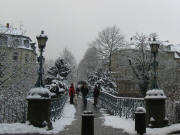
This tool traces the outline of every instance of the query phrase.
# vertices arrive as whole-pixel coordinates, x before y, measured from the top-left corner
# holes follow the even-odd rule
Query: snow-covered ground
[[[113,127],[114,128],[118,128],[122,129],[126,132],[132,135],[136,135],[137,134],[135,130],[135,122],[133,120],[129,119],[121,118],[118,116],[113,116],[105,113],[103,114],[104,116],[104,125]],[[147,128],[146,130],[146,134],[149,135],[165,135],[171,132],[175,131],[179,131],[180,129],[180,124],[174,124],[172,125],[167,127],[161,128]],[[105,112],[104,111],[103,108],[101,111]]]
[[[67,102],[65,106],[63,111],[63,115],[60,120],[57,120],[57,121],[53,123],[53,130],[48,131],[47,128],[37,128],[33,126],[28,124],[29,123],[24,124],[20,123],[8,124],[0,124],[0,134],[4,134],[8,133],[9,134],[13,133],[18,134],[32,133],[47,134],[55,134],[63,130],[65,126],[70,125],[71,125],[72,121],[75,120],[75,110],[76,112],[74,105],[69,104],[69,102]],[[114,128],[119,128],[124,130],[124,132],[126,132],[132,135],[136,135],[137,134],[135,130],[134,131],[135,125],[135,124],[133,120],[129,119],[121,118],[118,116],[113,116],[106,113],[105,109],[101,109],[100,111],[102,112],[104,117],[102,117],[104,120],[104,125],[108,126],[112,126]],[[148,128],[146,129],[147,135],[165,135],[171,132],[180,130],[180,124],[174,124],[172,125],[167,127],[161,128],[151,128],[153,129]],[[90,102],[93,99],[89,99]]]
[[[23,124],[23,123],[4,124],[0,124],[0,134],[2,134],[9,133],[9,134],[13,133],[20,134],[31,133],[48,134],[55,134],[63,130],[66,125],[71,125],[72,121],[74,120],[75,114],[75,108],[74,106],[69,104],[69,102],[67,102],[65,106],[63,111],[63,115],[60,120],[55,121],[53,124],[53,130],[49,130],[48,132],[47,128],[37,128],[33,126],[28,124],[28,123]]]

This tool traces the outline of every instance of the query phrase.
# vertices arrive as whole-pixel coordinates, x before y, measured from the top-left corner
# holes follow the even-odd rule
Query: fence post
[[[50,115],[50,111],[51,99],[49,90],[45,88],[39,87],[41,88],[32,88],[29,92],[27,97],[28,103],[28,108],[27,119],[30,123],[36,127],[43,127],[48,126],[49,131],[52,127],[51,126]]]
[[[142,134],[146,133],[146,123],[145,119],[146,111],[143,107],[138,107],[136,108],[135,117],[135,130],[138,131],[136,132],[141,134],[139,135],[144,135]]]
[[[84,113],[82,115],[82,120],[81,131],[81,135],[94,135],[94,115],[92,111],[84,111]]]

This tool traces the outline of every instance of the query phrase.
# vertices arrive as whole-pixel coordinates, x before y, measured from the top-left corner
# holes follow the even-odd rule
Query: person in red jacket
[[[73,100],[75,93],[75,91],[73,83],[72,83],[69,89],[70,102],[70,104],[73,104]]]

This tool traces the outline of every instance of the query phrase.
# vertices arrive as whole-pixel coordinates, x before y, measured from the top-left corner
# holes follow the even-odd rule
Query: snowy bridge
[[[97,107],[93,106],[93,102],[92,98],[88,98],[88,102],[87,106],[84,106],[82,102],[82,98],[80,97],[79,96],[77,104],[70,104],[69,102],[69,98],[65,103],[65,107],[64,105],[63,111],[59,117],[56,113],[54,106],[54,113],[52,119],[53,129],[51,130],[47,130],[47,127],[43,128],[38,128],[34,127],[28,123],[26,121],[26,123],[0,124],[0,135],[13,135],[17,134],[26,135],[38,135],[36,134],[43,135],[53,134],[60,135],[81,135],[81,131],[82,115],[85,110],[91,110],[94,114],[94,135],[132,135],[136,134],[135,127],[133,119],[134,118],[133,113],[134,109],[138,106],[142,106],[145,104],[144,103],[143,99],[135,98],[126,98],[116,97],[112,95],[105,92],[102,92],[100,97],[100,101],[98,106]],[[163,135],[173,129],[172,127],[167,127],[169,128],[157,129],[155,130],[151,129],[147,129],[148,135],[153,135],[162,133]],[[52,102],[56,102],[55,105],[59,107],[60,102],[54,101]],[[105,107],[103,108],[100,107]],[[114,114],[112,115],[109,114]],[[180,129],[180,124],[179,127]]]
[[[134,118],[133,114],[136,107],[136,106],[141,105],[144,103],[142,99],[138,99],[134,98],[135,99],[125,98],[119,98],[105,92],[102,92],[100,97],[99,99],[99,103],[98,107],[93,106],[93,102],[92,98],[88,98],[88,103],[85,107],[80,96],[78,99],[78,103],[73,105],[69,103],[69,99],[68,98],[62,113],[62,107],[64,103],[64,101],[62,104],[62,100],[66,100],[65,96],[62,97],[60,101],[55,100],[51,101],[53,102],[53,106],[51,106],[51,115],[52,115],[51,119],[53,123],[53,127],[54,129],[47,131],[46,128],[39,128],[33,127],[27,123],[2,124],[3,129],[0,129],[0,133],[5,134],[3,133],[7,133],[12,134],[10,133],[32,134],[36,133],[41,134],[48,134],[71,135],[80,135],[81,133],[81,126],[82,116],[81,116],[85,110],[89,110],[93,112],[95,116],[94,119],[94,134],[97,135],[128,135],[128,133],[135,132],[134,129],[134,122],[132,119]],[[126,119],[124,118],[126,118],[130,118],[128,124]],[[109,113],[114,115],[118,115],[119,116],[115,116],[109,115]],[[59,116],[57,112],[61,112]],[[122,118],[118,117],[121,116]],[[67,93],[66,96],[67,98]],[[100,108],[103,107],[105,108]]]

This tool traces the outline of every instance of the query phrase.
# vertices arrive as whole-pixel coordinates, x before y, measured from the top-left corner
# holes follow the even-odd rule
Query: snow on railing
[[[61,118],[62,112],[66,101],[68,96],[68,92],[66,90],[60,97],[51,99],[51,120],[54,121]]]
[[[28,108],[27,106],[27,102],[26,100],[17,102],[13,104],[10,104],[4,100],[1,99],[0,102],[0,123],[12,123],[21,122],[21,123],[26,121],[27,119],[27,112]],[[54,120],[60,119],[65,103],[67,99],[68,95],[67,91],[64,92],[64,93],[57,98],[52,98],[51,101],[51,116],[50,116],[52,121],[56,121]]]
[[[115,115],[119,115],[121,117],[130,118],[134,120],[134,114],[137,107],[145,107],[144,98],[140,98],[126,97],[118,97],[107,92],[103,91],[102,91],[99,98],[100,100],[100,105],[106,109],[111,113],[109,114]]]

